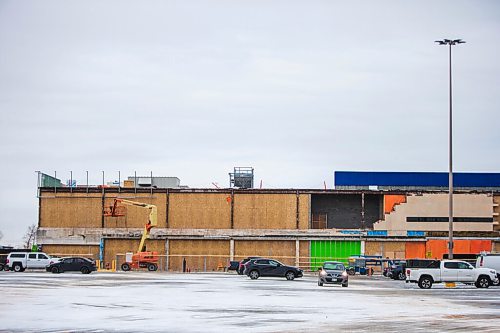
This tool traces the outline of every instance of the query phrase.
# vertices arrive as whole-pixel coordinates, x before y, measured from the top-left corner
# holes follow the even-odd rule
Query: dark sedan
[[[97,270],[95,262],[89,259],[81,257],[66,257],[59,260],[60,261],[53,262],[45,268],[49,272],[56,273],[60,273],[70,271],[79,271],[83,274],[88,274],[92,272]]]
[[[253,259],[244,264],[244,274],[248,276],[252,279],[257,279],[261,276],[270,277],[284,277],[288,280],[293,280],[303,276],[303,271],[299,268],[292,266],[288,266],[281,263],[275,260],[263,258]]]
[[[318,282],[318,286],[323,286],[323,284],[339,284],[343,287],[348,287],[348,274],[345,267],[343,263],[339,262],[324,262],[322,266],[319,270]]]

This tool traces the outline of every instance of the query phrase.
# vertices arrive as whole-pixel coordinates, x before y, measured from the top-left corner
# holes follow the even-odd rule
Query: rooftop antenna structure
[[[235,187],[245,189],[254,188],[254,171],[253,167],[234,167],[234,173],[229,173],[230,183],[229,187]]]

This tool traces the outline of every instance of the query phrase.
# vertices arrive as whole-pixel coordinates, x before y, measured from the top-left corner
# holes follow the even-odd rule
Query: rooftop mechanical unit
[[[234,167],[234,173],[229,173],[230,181],[230,187],[234,187],[246,189],[247,188],[254,188],[254,169],[251,167]]]

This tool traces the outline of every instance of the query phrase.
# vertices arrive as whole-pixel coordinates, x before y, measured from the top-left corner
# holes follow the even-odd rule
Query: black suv
[[[291,266],[287,266],[275,260],[271,259],[261,258],[256,259],[252,259],[244,264],[244,274],[248,276],[252,279],[257,279],[261,276],[278,277],[284,277],[288,280],[292,280],[303,276],[303,271],[297,267]]]
[[[237,270],[237,274],[240,275],[244,274],[245,264],[249,261],[253,259],[258,259],[262,257],[255,256],[251,256],[244,259],[239,262],[239,266]]]
[[[401,261],[400,263],[392,266],[392,270],[391,271],[392,273],[390,277],[395,280],[405,280],[406,278],[406,262]]]

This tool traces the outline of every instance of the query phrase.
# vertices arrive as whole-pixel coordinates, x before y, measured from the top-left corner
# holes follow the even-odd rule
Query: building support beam
[[[300,243],[299,239],[296,239],[295,242],[295,266],[299,267],[300,261]]]
[[[169,239],[167,238],[165,242],[165,255],[166,253],[165,260],[165,271],[168,271],[169,269]]]
[[[300,203],[299,199],[300,197],[299,192],[297,189],[296,196],[296,229],[299,229],[300,219]]]
[[[234,239],[231,238],[230,241],[230,261],[234,261]]]

